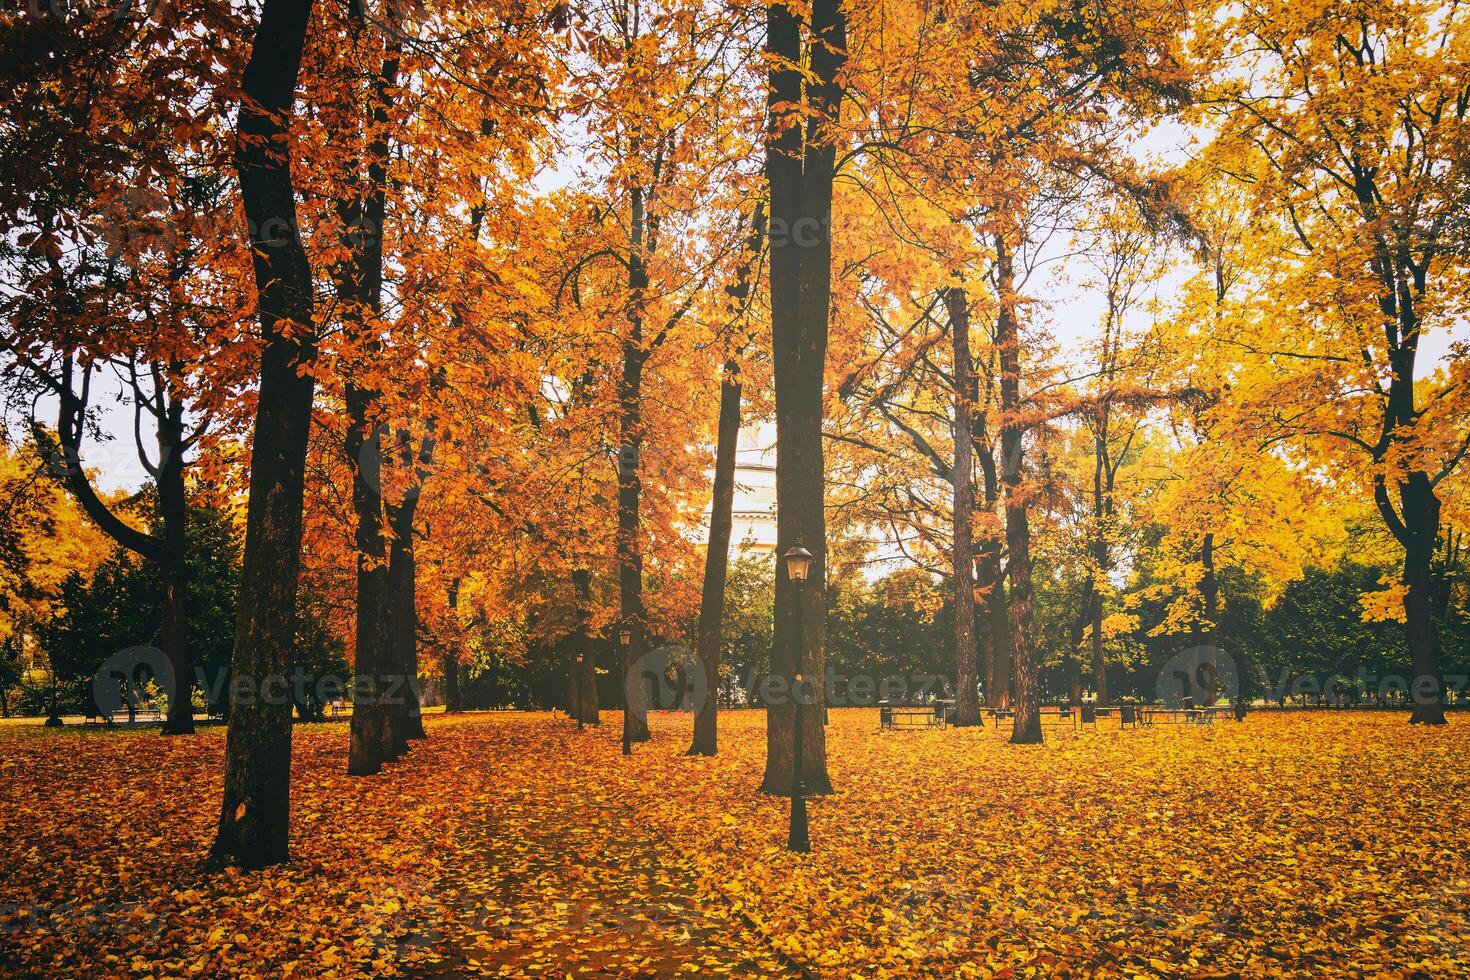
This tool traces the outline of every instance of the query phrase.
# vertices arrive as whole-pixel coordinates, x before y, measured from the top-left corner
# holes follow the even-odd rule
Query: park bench
[[[1213,724],[1215,709],[1187,707],[1179,708],[1144,708],[1139,711],[1143,725],[1151,727],[1156,724],[1196,724],[1200,725]]]
[[[126,724],[130,721],[126,707],[115,711],[110,715],[90,709],[84,718],[87,723],[93,723],[114,724],[120,722]],[[163,720],[163,714],[159,707],[155,706],[139,706],[132,713],[132,722],[159,722]]]
[[[1056,725],[1069,724],[1075,729],[1077,724],[1075,711],[1068,707],[1059,707],[1055,708],[1041,708],[1038,713],[1040,722],[1043,726],[1049,723]]]
[[[905,729],[912,728],[947,727],[947,714],[944,704],[925,705],[885,704],[880,702],[880,729]]]
[[[1038,709],[1039,722],[1044,725],[1050,724],[1054,725],[1068,723],[1078,725],[1076,713],[1073,709],[1062,707],[1043,707]],[[1015,709],[988,709],[988,713],[997,726],[1006,721],[1015,719]]]

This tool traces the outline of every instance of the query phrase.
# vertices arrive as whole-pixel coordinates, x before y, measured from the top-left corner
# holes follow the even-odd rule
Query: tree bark
[[[631,632],[631,642],[621,647],[625,700],[623,716],[624,737],[627,742],[641,742],[650,739],[643,686],[631,677],[634,666],[645,652],[646,630],[643,594],[643,557],[640,536],[641,512],[641,389],[643,360],[641,348],[628,344],[625,356],[622,386],[622,435],[618,466],[618,526],[615,546],[619,576],[619,604],[621,625]]]
[[[725,591],[733,520],[733,503],[742,393],[738,364],[733,360],[726,363],[722,376],[710,523],[696,644],[697,652],[706,683],[706,697],[697,707],[692,743],[686,755],[717,755],[717,701],[722,653],[721,647]]]
[[[1412,473],[1401,487],[1403,524],[1406,531],[1403,581],[1407,588],[1405,599],[1406,629],[1413,667],[1411,724],[1445,725],[1443,686],[1439,670],[1439,627],[1434,607],[1435,585],[1432,564],[1440,526],[1440,502],[1427,476],[1422,473]]]
[[[826,544],[824,502],[823,392],[831,296],[831,218],[836,154],[835,133],[843,91],[839,75],[846,58],[846,21],[838,0],[814,0],[809,13],[810,42],[803,62],[801,21],[786,3],[773,3],[767,10],[768,116],[765,163],[770,205],[770,279],[777,435],[777,556],[800,543],[814,555],[807,587],[799,589],[788,579],[783,561],[777,561],[772,669],[791,688],[795,675],[810,677],[819,696],[824,666]],[[790,696],[767,707],[767,761],[761,791],[786,794],[793,788],[795,699]],[[809,793],[830,793],[823,724],[803,726],[803,777]],[[805,107],[805,133],[793,107]],[[798,600],[803,604],[800,620],[803,636],[796,635]],[[809,78],[803,92],[803,63]]]
[[[1100,425],[1100,433],[1095,439],[1094,494],[1094,521],[1092,551],[1094,565],[1093,574],[1097,576],[1105,575],[1111,565],[1105,525],[1112,515],[1112,473],[1107,446],[1107,423],[1105,418]],[[1092,670],[1095,685],[1096,705],[1100,707],[1108,704],[1108,698],[1105,653],[1102,630],[1104,596],[1102,590],[1095,581],[1090,587],[1091,651]]]
[[[576,695],[577,713],[572,716],[584,725],[600,725],[600,713],[596,680],[595,648],[588,626],[588,618],[591,606],[591,573],[587,568],[573,569],[572,576],[578,607],[578,625],[575,640],[572,680]]]
[[[1109,702],[1107,678],[1102,631],[1103,609],[1103,600],[1100,592],[1094,589],[1091,598],[1090,622],[1091,642],[1091,663],[1095,689],[1095,702],[1098,707],[1106,706]]]
[[[619,402],[620,438],[617,474],[618,479],[617,530],[615,545],[619,576],[620,614],[622,626],[631,632],[631,641],[623,650],[624,711],[623,718],[625,744],[649,740],[643,685],[631,676],[634,665],[644,654],[646,641],[646,613],[643,595],[643,556],[641,520],[641,488],[643,432],[641,395],[647,352],[644,346],[643,325],[645,295],[649,284],[644,257],[649,232],[643,188],[634,188],[632,193],[631,236],[628,281],[630,297],[629,333],[623,344],[623,364],[618,392]]]
[[[409,740],[425,738],[417,694],[417,639],[416,560],[414,552],[413,532],[418,496],[417,489],[410,489],[404,500],[388,508],[390,534],[388,571],[389,649],[384,680],[389,697],[385,758],[395,760],[407,752]],[[407,448],[408,433],[402,431],[399,437],[405,441],[405,462],[411,462],[414,456]]]
[[[1010,708],[1012,700],[1012,666],[1010,616],[1002,565],[996,551],[988,550],[982,557],[976,584],[986,590],[980,617],[985,629],[985,639],[989,655],[987,665],[987,705],[998,710]]]
[[[244,71],[235,161],[251,240],[258,311],[264,341],[251,460],[250,489],[232,669],[233,678],[220,818],[210,863],[260,867],[288,860],[292,707],[288,697],[235,697],[247,685],[262,696],[267,679],[284,687],[293,638],[302,529],[303,482],[314,390],[310,367],[316,349],[311,268],[297,227],[288,131],[312,0],[264,0],[251,57]]]
[[[349,338],[361,347],[343,387],[348,418],[345,447],[353,477],[357,587],[354,678],[355,694],[349,746],[348,775],[371,775],[380,771],[389,739],[389,719],[381,700],[384,695],[384,669],[392,641],[388,569],[383,527],[382,460],[384,427],[379,417],[380,392],[358,381],[359,374],[372,374],[379,366],[382,345],[377,339],[382,298],[387,169],[390,147],[387,133],[388,109],[399,74],[400,56],[398,41],[388,39],[374,85],[365,175],[352,174],[351,196],[338,203],[348,257],[337,271],[337,289]]]
[[[975,505],[973,430],[973,397],[977,386],[970,348],[968,299],[964,288],[954,287],[947,290],[945,296],[953,342],[954,397],[953,418],[953,548],[952,561],[956,694],[954,725],[962,727],[979,725],[978,672],[975,625],[973,521]]]
[[[1218,645],[1219,631],[1218,584],[1214,559],[1214,533],[1205,532],[1202,543],[1202,561],[1203,571],[1200,588],[1204,602],[1203,614],[1207,622],[1203,645],[1207,648],[1204,674],[1205,706],[1213,705],[1218,697]]]
[[[1016,317],[1012,258],[1004,239],[997,236],[996,275],[999,304],[996,337],[1000,366],[1002,482],[1005,488],[1004,504],[1008,558],[1007,571],[1010,586],[1011,642],[1016,681],[1016,710],[1011,740],[1012,744],[1029,744],[1042,742],[1037,687],[1037,665],[1032,640],[1032,568],[1028,506],[1023,481],[1024,426],[1020,416],[1020,350],[1019,327]]]
[[[459,655],[457,639],[452,645],[446,647],[441,658],[441,668],[444,691],[445,713],[457,713],[463,710],[459,680]],[[457,638],[459,629],[458,614],[458,604],[460,579],[456,578],[450,584],[447,591],[447,601],[449,614],[454,620],[454,630]]]
[[[453,649],[444,653],[441,660],[441,667],[444,689],[445,713],[449,714],[463,712],[462,698],[459,682],[459,660]]]
[[[354,692],[350,729],[348,775],[372,775],[381,771],[386,720],[381,702],[383,665],[387,647],[388,567],[384,540],[381,489],[382,427],[370,419],[369,410],[374,396],[355,385],[347,385],[346,404],[349,416],[345,447],[353,466],[353,503],[355,519],[356,581]]]
[[[1001,558],[1001,542],[988,536],[980,542],[976,584],[984,596],[976,614],[983,649],[988,707],[998,710],[1008,708],[1011,701],[1011,670],[1009,614]],[[993,449],[989,442],[985,413],[977,412],[975,444],[984,482],[986,512],[993,515],[1000,499],[1000,484]]]
[[[161,637],[164,651],[174,676],[168,699],[168,715],[162,730],[165,735],[193,734],[195,730],[192,699],[194,674],[188,641],[188,608],[187,539],[188,505],[185,481],[183,403],[180,399],[168,400],[161,390],[157,395],[161,403],[167,402],[159,427],[159,458],[157,479],[162,527],[163,561],[161,565],[164,593]]]

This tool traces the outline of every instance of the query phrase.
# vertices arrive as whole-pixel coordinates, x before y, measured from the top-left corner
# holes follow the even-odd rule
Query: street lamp
[[[804,745],[802,688],[805,647],[805,638],[802,624],[803,606],[803,587],[811,568],[813,556],[798,543],[782,556],[788,577],[796,587],[795,631],[797,640],[796,668],[793,678],[794,715],[793,754],[788,850],[805,853],[810,851],[804,780]]]
[[[632,644],[633,632],[626,626],[622,626],[616,632],[617,640],[622,652],[624,688],[624,699],[622,752],[623,756],[631,756],[631,731],[630,702],[628,690],[627,661],[627,648]]]

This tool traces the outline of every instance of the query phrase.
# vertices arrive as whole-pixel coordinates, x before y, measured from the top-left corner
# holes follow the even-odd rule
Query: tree
[[[78,504],[57,483],[56,477],[36,447],[32,443],[13,450],[0,444],[0,641],[3,645],[3,680],[7,699],[11,686],[25,687],[25,675],[38,651],[47,653],[50,691],[46,699],[49,717],[59,723],[58,684],[61,679],[72,680],[79,675],[69,656],[72,651],[51,643],[39,644],[35,638],[57,615],[64,612],[69,590],[90,581],[107,552],[108,538],[90,522]]]
[[[75,571],[62,582],[54,613],[38,630],[38,639],[59,674],[68,679],[89,682],[109,656],[131,647],[159,644],[168,625],[161,609],[146,600],[159,593],[162,571],[155,563],[139,560],[135,553],[115,546],[89,577]],[[210,713],[225,713],[228,707],[230,642],[235,617],[240,548],[228,512],[191,502],[187,528],[186,571],[192,584],[184,627],[194,639],[193,677],[177,679],[169,698],[180,697],[193,690],[197,679]],[[145,501],[147,524],[156,530],[163,520],[156,494],[149,493]]]
[[[952,287],[945,294],[953,343],[954,399],[953,444],[954,448],[953,491],[954,540],[952,549],[953,565],[956,683],[955,725],[971,726],[981,724],[978,699],[978,664],[976,659],[974,573],[973,525],[975,504],[974,456],[973,435],[975,425],[973,403],[979,389],[970,349],[969,301],[964,288]]]
[[[1002,232],[995,237],[995,288],[999,301],[996,335],[999,366],[1001,481],[1004,487],[1005,534],[1011,627],[1011,646],[1016,675],[1016,711],[1011,738],[1013,744],[1037,743],[1042,740],[1037,692],[1037,664],[1032,635],[1032,568],[1030,550],[1029,494],[1033,491],[1023,485],[1023,441],[1025,429],[1021,399],[1021,354],[1018,309],[1013,247]]]
[[[251,243],[259,320],[263,339],[250,472],[250,490],[232,671],[235,680],[255,696],[232,700],[218,834],[211,851],[212,863],[260,867],[288,860],[292,705],[263,697],[267,684],[283,684],[293,638],[302,529],[303,483],[315,381],[311,368],[317,345],[312,272],[297,223],[289,134],[312,0],[265,0],[242,84],[235,163]]]
[[[1261,407],[1260,440],[1289,440],[1299,453],[1359,483],[1402,548],[1407,640],[1416,673],[1412,724],[1444,722],[1432,563],[1442,528],[1440,491],[1470,450],[1464,401],[1467,358],[1454,348],[1443,370],[1428,379],[1420,375],[1424,337],[1464,316],[1464,257],[1454,232],[1467,190],[1461,134],[1470,112],[1470,67],[1462,50],[1467,24],[1463,10],[1384,3],[1327,3],[1307,8],[1272,2],[1235,7],[1200,52],[1216,70],[1204,105],[1221,129],[1210,153],[1218,172],[1246,194],[1266,233],[1252,240],[1253,295],[1245,332],[1235,338],[1255,368],[1238,399]]]
[[[737,340],[726,341],[730,351],[722,369],[709,529],[695,647],[710,693],[697,709],[692,743],[687,755],[717,755],[718,685],[721,671],[723,620],[732,529],[737,450],[741,425],[742,380],[740,360],[751,340],[751,330],[742,328],[754,296],[753,270],[762,250],[765,235],[763,206],[757,207],[745,245],[745,257],[737,269],[735,281],[726,288],[731,321],[726,330],[743,335]]]
[[[832,268],[832,203],[843,86],[840,73],[847,58],[846,17],[838,0],[814,0],[805,23],[791,5],[773,2],[767,10],[767,98],[766,175],[770,216],[770,283],[777,448],[777,555],[801,544],[812,553],[810,581],[823,584],[826,574],[825,472],[822,427]],[[795,698],[808,696],[796,686],[796,678],[821,678],[824,673],[825,589],[798,589],[787,577],[784,562],[777,561],[773,673],[787,680],[792,700],[768,707],[766,768],[760,789],[767,793],[787,794],[793,786]],[[808,792],[829,793],[823,725],[808,725],[804,730],[802,783]]]
[[[347,418],[343,450],[352,474],[352,498],[355,526],[356,576],[354,701],[347,767],[348,775],[374,775],[399,749],[390,731],[389,710],[382,702],[391,647],[397,642],[392,624],[399,605],[390,589],[392,569],[386,547],[383,496],[383,460],[386,431],[376,380],[382,370],[382,311],[388,187],[389,113],[399,80],[403,29],[391,4],[379,30],[367,30],[365,8],[353,4],[349,29],[352,49],[374,63],[375,74],[363,84],[354,78],[347,89],[352,97],[342,112],[354,130],[343,140],[356,151],[346,157],[346,193],[335,203],[348,254],[333,271],[344,323],[345,346],[351,357],[342,380]],[[368,95],[359,102],[359,92],[365,87]]]
[[[1118,487],[1119,471],[1135,452],[1143,429],[1144,411],[1162,399],[1160,394],[1148,389],[1149,351],[1131,332],[1126,321],[1157,271],[1154,235],[1123,205],[1110,216],[1103,216],[1095,233],[1099,247],[1093,258],[1099,288],[1105,300],[1095,364],[1079,413],[1092,442],[1091,512],[1087,525],[1088,576],[1084,602],[1096,705],[1109,704],[1105,655],[1104,617],[1119,536]]]
[[[6,183],[3,224],[17,233],[0,251],[9,288],[0,304],[0,348],[6,352],[8,392],[59,475],[98,528],[163,570],[157,599],[165,626],[161,643],[181,689],[172,692],[164,734],[192,733],[192,659],[186,630],[186,478],[208,449],[202,444],[212,425],[230,429],[241,360],[230,348],[243,315],[227,284],[245,252],[218,233],[230,216],[225,181],[206,162],[218,154],[224,137],[214,123],[226,78],[239,65],[233,47],[221,41],[237,23],[230,11],[189,7],[179,16],[206,25],[198,34],[180,38],[163,17],[75,19],[66,29],[45,33],[36,17],[24,28],[49,56],[27,57],[14,94],[17,109],[0,116],[10,146],[54,140],[28,186],[24,201],[12,198],[17,185]],[[109,381],[118,385],[117,403],[131,403],[133,451],[157,490],[163,521],[152,534],[137,530],[108,506],[84,460],[84,442],[103,431]],[[51,98],[52,79],[65,78],[65,96]],[[46,106],[37,112],[19,109],[23,103]]]

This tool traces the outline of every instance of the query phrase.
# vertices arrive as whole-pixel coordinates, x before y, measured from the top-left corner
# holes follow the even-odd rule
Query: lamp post
[[[631,755],[631,725],[629,716],[630,704],[628,689],[627,662],[627,649],[631,644],[633,635],[631,630],[625,625],[618,629],[616,634],[623,663],[623,691],[624,695],[623,720],[622,754],[626,756]]]
[[[797,641],[796,668],[794,672],[792,692],[794,701],[793,765],[789,814],[788,850],[803,853],[810,852],[804,780],[804,716],[802,694],[805,642],[803,627],[803,586],[808,577],[812,561],[812,554],[798,543],[783,555],[788,577],[796,587],[795,629]]]

